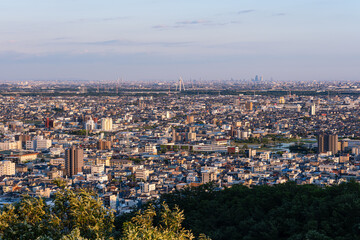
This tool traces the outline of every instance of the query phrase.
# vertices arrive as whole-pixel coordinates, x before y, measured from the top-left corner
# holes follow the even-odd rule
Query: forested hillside
[[[360,184],[352,182],[324,188],[312,185],[297,185],[293,183],[282,184],[273,186],[257,186],[251,189],[245,186],[237,185],[222,191],[215,191],[211,185],[207,185],[194,189],[185,190],[163,196],[163,200],[171,206],[176,205],[185,212],[184,226],[196,234],[203,233],[215,240],[240,239],[290,239],[294,240],[307,239],[335,239],[339,240],[352,239],[360,239]]]
[[[251,188],[238,185],[223,190],[219,190],[210,184],[190,189],[186,189],[169,194],[163,195],[160,201],[149,204],[129,215],[117,217],[109,210],[103,207],[102,203],[98,197],[90,192],[83,190],[73,190],[62,187],[56,195],[52,204],[46,204],[42,198],[25,197],[17,204],[4,206],[0,214],[0,239],[34,239],[41,240],[60,239],[64,240],[77,239],[163,239],[212,239],[216,240],[241,239],[288,239],[297,240],[308,239],[331,240],[360,239],[360,184],[351,182],[329,187],[322,187],[311,185],[298,185],[291,183],[272,186],[258,186]]]

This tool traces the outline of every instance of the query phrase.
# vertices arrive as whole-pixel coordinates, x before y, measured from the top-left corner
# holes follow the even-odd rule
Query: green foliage
[[[69,134],[74,135],[78,135],[85,136],[86,134],[86,130],[84,129],[80,129],[82,130],[74,130],[70,132],[69,133]]]
[[[92,239],[96,239],[110,235],[112,231],[114,218],[112,212],[103,207],[101,200],[93,193],[82,189],[76,192],[65,189],[63,189],[55,194],[54,205],[52,209],[53,213],[58,219],[58,227],[63,230],[63,232],[67,233],[75,228],[79,229],[81,233],[81,236]]]
[[[139,158],[134,158],[130,157],[129,160],[133,161],[134,164],[138,165],[143,163],[145,161]]]
[[[238,139],[233,141],[236,143],[241,143],[258,144],[268,144],[273,143],[271,144],[278,143],[286,143],[298,141],[298,139],[294,138],[289,138],[282,135],[266,135],[268,136],[259,137],[261,138],[250,137],[247,139]]]
[[[62,239],[80,239],[76,237],[70,238],[76,234],[84,238],[95,239],[108,238],[112,234],[114,217],[111,211],[103,207],[102,202],[94,193],[83,190],[75,191],[66,188],[62,181],[57,182],[61,189],[56,193],[52,206],[46,204],[42,198],[31,197],[27,196],[23,197],[19,202],[12,205],[6,205],[1,209],[0,220],[0,238],[5,239],[59,239],[67,235],[70,237]]]
[[[154,240],[158,239],[165,240],[189,240],[194,239],[192,232],[183,228],[181,224],[184,220],[184,216],[183,212],[176,205],[172,211],[166,204],[163,204],[160,213],[157,213],[155,207],[151,205],[145,210],[143,212],[139,211],[136,216],[133,217],[131,221],[125,222],[123,228],[123,240],[134,240],[141,239]],[[207,240],[208,238],[203,234],[200,239]],[[155,218],[159,214],[161,218],[156,221]]]
[[[322,188],[314,185],[297,185],[293,183],[282,184],[273,186],[256,186],[251,189],[240,185],[235,185],[222,191],[216,191],[210,186],[202,186],[198,188],[186,189],[162,196],[162,200],[166,202],[170,207],[177,205],[185,213],[184,227],[192,230],[194,234],[204,233],[215,240],[236,239],[300,239],[336,239],[341,240],[360,239],[360,184],[351,182],[335,186]]]
[[[68,234],[62,237],[60,240],[88,240],[85,238],[81,237],[81,232],[79,228],[76,228],[73,230]]]
[[[48,232],[53,233],[50,225],[54,222],[54,218],[50,213],[49,215],[50,210],[49,206],[46,205],[43,199],[39,198],[33,198],[28,196],[24,196],[24,198],[19,202],[12,205],[5,205],[2,210],[0,216],[0,236],[5,239],[16,239],[20,233],[21,235],[20,239],[34,239],[38,236],[44,235]]]
[[[67,189],[64,181],[56,179],[55,183],[61,188],[56,194],[52,205],[47,205],[42,198],[38,198],[26,196],[18,203],[11,205],[7,205],[1,209],[0,220],[0,239],[41,240],[86,240],[94,239],[98,240],[111,239],[115,239],[129,240],[142,239],[183,240],[189,240],[194,239],[192,232],[182,227],[182,223],[184,219],[183,211],[176,207],[172,210],[165,204],[161,206],[161,211],[156,212],[155,208],[151,205],[143,212],[139,211],[135,217],[124,217],[125,223],[117,222],[117,226],[122,225],[123,227],[122,235],[114,229],[114,217],[112,212],[102,206],[100,199],[93,193],[82,189],[77,191]],[[204,240],[211,240],[202,234],[199,239]]]
[[[295,153],[310,154],[308,153],[312,154],[316,152],[316,150],[311,148],[306,147],[304,144],[297,144],[295,145],[289,146],[290,153],[291,152]]]
[[[0,213],[0,239],[58,240],[117,239],[127,240],[140,239],[184,240],[193,239],[197,236],[202,240],[207,240],[211,238],[216,240],[231,239],[278,239],[303,240],[308,239],[335,240],[360,239],[360,184],[353,182],[345,183],[330,187],[321,187],[313,185],[297,185],[293,183],[289,183],[272,186],[256,186],[249,188],[238,184],[218,192],[213,184],[206,184],[196,188],[188,188],[169,194],[163,195],[161,200],[165,203],[157,207],[151,204],[144,210],[118,218],[115,222],[115,229],[113,213],[102,206],[102,202],[94,193],[83,190],[74,191],[67,188],[65,182],[58,180],[57,184],[60,189],[55,195],[53,204],[48,206],[42,198],[24,196],[20,202],[4,206]]]

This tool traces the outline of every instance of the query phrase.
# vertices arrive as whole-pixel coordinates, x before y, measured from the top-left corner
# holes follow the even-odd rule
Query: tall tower
[[[318,137],[318,153],[322,153],[325,152],[325,138],[324,134],[319,134]]]
[[[318,153],[322,153],[330,151],[334,154],[338,153],[339,149],[338,148],[338,135],[332,134],[329,135],[319,134],[318,139]]]
[[[312,106],[311,104],[310,111],[310,115],[316,115],[316,107],[314,103]]]
[[[339,149],[338,151],[338,135],[332,134],[333,135],[328,135],[328,151],[331,151],[333,155],[334,154],[338,153]]]
[[[65,153],[65,164],[66,176],[71,177],[82,171],[83,163],[83,149],[80,148],[73,145],[71,148],[66,150]]]
[[[113,123],[112,118],[103,118],[101,121],[101,129],[104,131],[112,131],[112,125]]]
[[[185,88],[184,83],[181,77],[180,76],[178,83],[176,91],[177,89],[179,92],[184,91],[185,91]]]

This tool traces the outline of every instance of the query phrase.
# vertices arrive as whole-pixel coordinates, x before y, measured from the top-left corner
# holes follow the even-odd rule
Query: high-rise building
[[[14,163],[10,161],[0,161],[0,176],[6,175],[5,176],[15,175],[15,163]]]
[[[65,166],[66,174],[68,177],[72,177],[72,176],[77,174],[80,172],[82,172],[83,162],[83,149],[80,148],[75,146],[70,147],[72,148],[66,150],[65,155]]]
[[[253,110],[253,103],[251,102],[246,102],[245,105],[245,109],[251,111]]]
[[[101,121],[101,127],[102,131],[112,131],[112,125],[113,123],[112,118],[103,118]]]
[[[322,153],[330,151],[334,154],[338,153],[339,149],[338,148],[338,135],[332,134],[329,135],[319,134],[318,139],[318,153]]]
[[[110,141],[105,140],[101,139],[100,139],[97,144],[97,149],[102,150],[110,150],[111,148],[112,142]]]
[[[49,119],[48,116],[45,120],[45,128],[48,128],[49,129],[54,127],[54,120],[53,119]]]
[[[318,137],[317,141],[318,143],[318,153],[322,153],[325,152],[325,136],[323,134],[319,134]]]
[[[310,115],[314,115],[313,116],[317,113],[316,112],[315,104],[313,104],[312,106],[311,104],[310,111]]]
[[[338,151],[338,136],[336,135],[328,135],[328,141],[327,143],[328,147],[328,151],[330,151],[334,154],[338,153],[339,149]]]
[[[349,146],[348,141],[344,140],[340,141],[338,143],[338,151],[344,152],[345,151],[345,147],[346,148]]]
[[[192,115],[187,115],[187,123],[190,124],[194,122],[194,116]]]

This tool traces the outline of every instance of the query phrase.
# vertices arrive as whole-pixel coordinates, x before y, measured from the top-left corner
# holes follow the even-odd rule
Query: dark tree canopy
[[[295,240],[308,239],[334,239],[341,240],[360,239],[360,184],[351,182],[329,187],[322,187],[311,185],[297,185],[293,183],[282,184],[273,186],[256,186],[251,189],[245,186],[237,185],[222,191],[214,191],[214,187],[205,185],[198,188],[187,189],[171,194],[163,195],[162,200],[171,206],[177,205],[184,210],[185,217],[184,226],[196,234],[203,233],[215,240],[240,239],[291,239]]]

